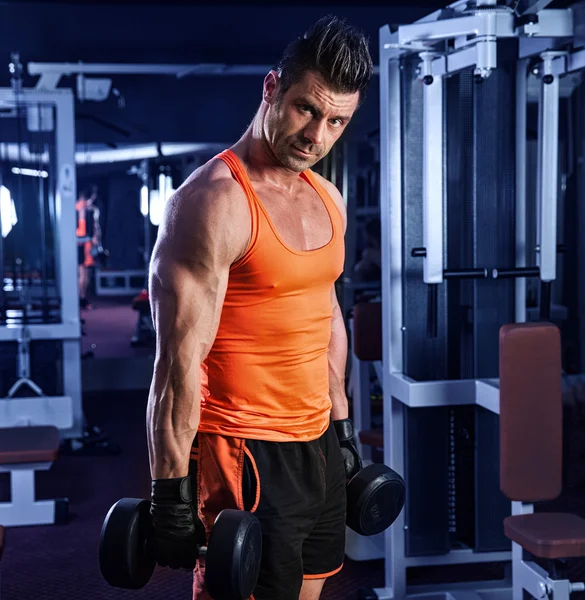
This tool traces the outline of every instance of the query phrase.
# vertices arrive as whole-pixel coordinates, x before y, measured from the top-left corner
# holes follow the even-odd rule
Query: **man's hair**
[[[281,79],[279,94],[282,96],[292,85],[299,82],[308,70],[320,74],[334,92],[341,93],[360,93],[360,101],[364,99],[365,92],[373,73],[373,66],[368,46],[368,40],[363,33],[337,17],[329,15],[320,19],[300,37],[288,45],[276,67]]]
[[[78,195],[79,198],[84,198],[85,200],[89,200],[92,196],[94,194],[95,186],[89,185],[85,186],[83,186],[79,188]]]

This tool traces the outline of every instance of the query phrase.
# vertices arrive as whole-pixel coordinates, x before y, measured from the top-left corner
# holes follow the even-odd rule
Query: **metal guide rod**
[[[271,65],[251,64],[242,64],[234,65],[218,63],[178,64],[135,64],[113,63],[85,63],[81,62],[75,63],[47,63],[30,61],[27,65],[29,75],[42,75],[49,74],[64,75],[87,74],[94,75],[98,74],[175,75],[179,77],[184,75],[209,74],[225,74],[264,75],[270,71]]]
[[[559,115],[559,77],[553,74],[553,62],[564,54],[557,52],[544,52],[542,56],[543,66],[539,107],[538,148],[538,185],[537,254],[537,263],[541,271],[540,276],[542,281],[549,282],[556,278],[557,226],[558,153]]]
[[[0,324],[3,320],[5,315],[6,308],[4,304],[5,299],[4,280],[4,239],[2,233],[2,212],[1,208],[0,209]],[[0,208],[2,201],[1,194],[2,194],[1,187],[3,184],[2,173],[0,172]]]
[[[527,80],[529,63],[527,59],[518,61],[516,76],[516,131],[515,154],[515,168],[516,172],[515,193],[516,200],[515,209],[515,245],[516,267],[521,268],[526,267],[526,166],[527,144],[526,134],[527,112]],[[515,322],[526,322],[526,280],[518,277],[515,281]]]
[[[444,200],[443,181],[443,80],[441,76],[432,76],[432,64],[435,54],[431,53],[421,53],[421,77],[424,83],[423,98],[423,241],[426,252],[423,268],[423,279],[426,284],[436,284],[443,282],[443,204]]]

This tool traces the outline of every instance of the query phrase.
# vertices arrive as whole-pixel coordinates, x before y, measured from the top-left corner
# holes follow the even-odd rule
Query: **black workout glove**
[[[150,511],[152,519],[153,534],[152,545],[155,560],[161,566],[168,566],[174,569],[184,568],[192,569],[195,565],[198,554],[198,548],[197,519],[192,500],[191,485],[189,477],[184,478],[158,479],[152,481],[151,507]]]
[[[347,481],[353,478],[362,468],[362,463],[354,438],[354,431],[353,422],[349,419],[343,419],[341,420],[334,420],[333,423],[340,445],[342,454],[344,461]]]

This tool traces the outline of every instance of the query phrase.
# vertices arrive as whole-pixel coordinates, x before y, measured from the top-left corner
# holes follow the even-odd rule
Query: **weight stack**
[[[500,67],[481,83],[475,83],[471,69],[452,79],[448,92],[453,99],[448,112],[448,251],[447,262],[449,268],[470,267],[492,268],[515,265],[515,71],[516,45],[504,43],[498,47]],[[497,551],[510,549],[510,543],[503,533],[502,522],[510,513],[510,504],[499,491],[499,417],[484,409],[475,406],[470,413],[466,408],[459,409],[459,430],[465,431],[472,447],[460,435],[456,489],[456,540],[479,551]],[[499,330],[502,325],[514,321],[515,280],[489,280],[465,280],[448,284],[449,346],[459,351],[449,364],[449,376],[459,373],[459,379],[498,377],[498,350]],[[472,480],[474,501],[470,504],[469,484]]]
[[[427,316],[428,287],[423,281],[423,260],[411,257],[411,248],[423,246],[422,168],[423,162],[423,87],[417,77],[418,58],[406,57],[403,61],[401,93],[402,93],[403,167],[403,323],[405,327],[403,338],[404,374],[418,381],[447,379],[447,351],[446,286],[439,286],[437,302],[438,324],[436,337],[429,338],[427,334]],[[420,556],[446,553],[450,550],[448,469],[449,463],[449,407],[405,408],[405,467],[407,479],[406,546],[405,551],[408,556]]]
[[[480,84],[475,82],[472,68],[446,79],[443,124],[446,132],[445,163],[445,269],[515,266],[515,78],[516,44],[498,46],[499,68]],[[463,545],[478,551],[499,551],[511,547],[500,526],[511,509],[499,490],[499,417],[475,406],[459,407],[405,409],[406,474],[408,482],[406,548],[407,556],[440,554]],[[406,57],[402,62],[403,225],[403,372],[416,381],[497,377],[499,327],[514,320],[514,280],[449,280],[438,286],[437,336],[430,338],[427,333],[428,287],[423,281],[422,259],[411,257],[411,249],[422,246],[423,87],[416,77],[418,58]]]

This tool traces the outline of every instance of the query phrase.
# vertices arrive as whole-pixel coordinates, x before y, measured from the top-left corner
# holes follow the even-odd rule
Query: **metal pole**
[[[39,182],[38,191],[38,195],[40,222],[41,269],[42,287],[43,294],[42,301],[42,309],[43,319],[46,323],[49,314],[48,283],[47,254],[46,244],[47,244],[45,213],[45,187],[43,178],[40,174],[42,170],[42,161],[39,160],[38,168],[39,174],[37,178]],[[41,156],[44,149],[43,122],[42,118],[41,103],[37,105],[38,111],[40,144],[41,148]]]
[[[16,107],[18,150],[18,164],[20,171],[17,177],[17,200],[13,198],[15,209],[20,208],[20,214],[18,217],[18,230],[14,232],[17,241],[15,249],[15,263],[20,266],[21,276],[21,291],[20,296],[23,314],[23,323],[28,323],[28,300],[26,290],[25,276],[27,268],[25,248],[27,246],[25,236],[25,205],[23,197],[22,174],[23,165],[22,156],[22,106],[19,92],[15,92],[16,103]]]
[[[63,393],[73,399],[73,427],[64,434],[68,437],[80,437],[83,431],[85,418],[82,411],[81,388],[80,339],[81,335],[78,291],[75,229],[76,215],[75,209],[76,191],[75,146],[75,117],[74,97],[70,90],[62,90],[54,95],[57,109],[55,139],[55,170],[57,174],[56,201],[55,205],[56,219],[54,236],[56,245],[56,265],[61,301],[62,321],[75,327],[75,338],[63,339]]]
[[[433,77],[432,68],[433,54],[425,52],[420,55],[422,60],[421,73],[424,86],[423,95],[423,242],[426,250],[423,260],[423,281],[428,284],[427,315],[427,337],[436,338],[438,331],[438,284],[443,282],[443,249],[444,232],[443,228],[444,196],[443,176],[444,160],[443,127],[443,77]]]
[[[26,64],[30,76],[44,75],[62,76],[67,75],[112,75],[116,74],[123,75],[174,75],[180,78],[189,75],[265,75],[273,68],[268,64],[248,64],[236,65],[217,63],[183,64],[131,64],[109,63],[43,63],[34,61]]]
[[[443,282],[443,205],[444,201],[443,184],[443,156],[444,152],[443,135],[443,81],[441,76],[433,77],[431,71],[433,57],[432,53],[421,53],[422,63],[421,69],[423,76],[424,89],[423,94],[423,241],[426,252],[424,259],[423,274],[424,282],[428,284],[438,284]]]
[[[53,175],[56,167],[55,152],[55,144],[53,141],[49,146],[48,150],[49,158],[49,176],[47,184],[47,195],[48,215],[49,229],[51,233],[52,246],[51,259],[51,268],[48,274],[52,279],[54,287],[54,291],[59,309],[56,318],[58,322],[62,322],[61,301],[61,296],[60,289],[57,284],[58,264],[58,256],[57,251],[58,247],[56,237],[57,226],[56,221],[56,205],[57,177]]]
[[[338,147],[337,145],[332,148],[331,157],[331,168],[330,181],[337,187],[338,183],[337,182],[337,173],[338,151]]]
[[[350,145],[347,141],[343,143],[342,154],[342,181],[341,183],[342,195],[347,207],[350,194],[350,189],[349,185],[350,179],[350,162],[354,170],[356,165],[353,165],[353,161],[350,161],[349,155],[350,152],[353,151],[353,145]]]
[[[388,25],[380,29],[380,202],[382,257],[382,276],[383,379],[384,401],[383,411],[384,427],[384,462],[399,473],[405,474],[404,445],[404,404],[394,399],[393,374],[403,372],[403,301],[402,292],[403,270],[402,243],[402,141],[401,66],[398,60],[389,61],[386,43],[391,34]],[[406,597],[405,528],[405,510],[403,510],[394,525],[385,532],[385,589],[376,590],[379,600]]]
[[[2,212],[0,208],[0,324],[4,321],[5,315],[5,303],[4,278],[5,274],[4,267],[4,239],[2,235]],[[2,171],[0,169],[0,188],[3,184],[2,175]]]
[[[146,202],[148,209],[143,221],[144,227],[144,245],[143,260],[146,273],[146,278],[145,287],[148,288],[148,275],[151,251],[151,240],[150,219],[149,215],[150,209],[150,189],[149,166],[147,159],[141,162],[141,178],[143,187],[146,186],[147,202]],[[143,193],[141,187],[141,194]]]
[[[538,243],[537,263],[541,270],[541,280],[545,282],[555,281],[556,275],[557,229],[558,158],[559,98],[559,77],[552,74],[552,61],[560,55],[554,52],[546,52],[542,54],[543,62],[543,71],[539,109],[538,170],[538,200],[539,204],[537,237]]]
[[[350,143],[345,141],[343,146],[342,189],[342,195],[345,202],[347,214],[347,223],[345,239],[345,258],[343,284],[343,292],[341,300],[341,307],[344,315],[347,315],[354,301],[354,290],[352,281],[353,271],[355,263],[356,245],[356,234],[359,226],[356,214],[356,203],[357,205],[355,178],[356,164],[356,146],[358,142]]]
[[[144,234],[145,238],[144,261],[144,267],[147,272],[149,268],[151,250],[151,234],[150,227],[149,216],[148,214],[144,216]]]
[[[526,141],[527,83],[528,59],[518,61],[516,76],[516,204],[515,208],[516,246],[516,266],[521,268],[526,266]],[[526,280],[518,277],[515,282],[515,322],[521,323],[526,321]]]
[[[488,279],[488,270],[485,268],[462,268],[460,269],[445,269],[442,276],[446,279]]]

